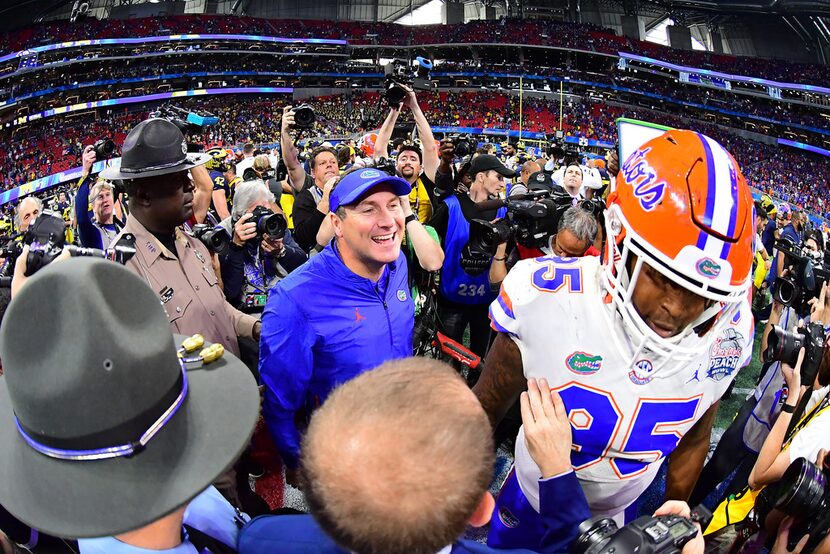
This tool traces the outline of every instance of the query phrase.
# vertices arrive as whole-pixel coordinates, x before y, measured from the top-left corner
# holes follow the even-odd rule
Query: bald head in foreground
[[[496,551],[483,544],[461,539],[468,525],[481,526],[490,521],[495,501],[487,489],[493,477],[495,456],[490,423],[475,395],[451,367],[433,359],[410,358],[386,363],[351,380],[337,388],[313,416],[302,445],[301,463],[303,487],[312,515],[258,517],[241,532],[238,547],[240,554],[291,552],[387,554],[483,553]],[[550,543],[539,550],[556,553],[567,549],[579,523],[590,515],[570,463],[571,430],[561,401],[544,383],[537,387],[534,380],[525,399],[527,416],[540,425],[541,444],[538,451],[550,479],[543,488],[547,506],[552,508],[551,522],[559,529],[547,534]],[[556,506],[553,498],[566,498],[576,508]]]
[[[463,534],[466,524],[483,525],[488,522],[494,501],[487,489],[492,478],[494,457],[490,426],[485,412],[464,381],[447,365],[431,359],[411,358],[385,364],[338,389],[313,418],[303,446],[303,467],[306,480],[305,493],[312,511],[323,529],[340,544],[356,552],[416,552],[433,553],[453,543]]]

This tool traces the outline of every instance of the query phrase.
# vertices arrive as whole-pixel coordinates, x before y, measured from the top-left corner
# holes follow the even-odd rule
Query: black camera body
[[[470,257],[488,258],[493,256],[499,243],[512,239],[526,248],[540,248],[548,246],[550,237],[556,233],[561,216],[566,210],[574,205],[572,197],[563,190],[549,191],[544,190],[532,191],[527,194],[507,198],[504,202],[506,209],[506,217],[494,223],[482,220],[471,220],[470,238],[466,247]]]
[[[786,363],[792,367],[796,365],[799,351],[803,346],[805,353],[801,368],[801,383],[810,387],[814,382],[822,361],[825,345],[825,332],[821,323],[811,323],[790,331],[776,325],[773,327],[768,336],[768,345],[763,354],[764,362],[777,361]]]
[[[206,127],[217,125],[219,121],[217,117],[209,112],[197,112],[193,110],[188,110],[172,105],[166,105],[151,113],[151,117],[164,119],[176,125],[187,140],[188,135],[199,134],[203,133]],[[200,146],[193,144],[188,144],[188,152],[197,152],[201,150]]]
[[[775,247],[786,256],[786,262],[792,269],[789,275],[785,277],[778,277],[772,287],[772,295],[774,300],[785,306],[794,308],[798,314],[802,315],[809,312],[809,300],[818,297],[825,282],[830,281],[830,268],[820,255],[814,256],[803,247],[795,244],[786,237],[775,241]]]
[[[827,535],[830,529],[830,472],[826,467],[822,468],[801,457],[792,462],[779,481],[764,488],[756,500],[755,508],[758,522],[762,525],[771,511],[775,509],[793,517],[795,521],[790,529],[787,550],[791,552],[806,533],[810,535],[803,552],[812,552]]]
[[[82,256],[106,258],[124,265],[135,253],[135,236],[128,233],[124,234],[114,246],[105,250],[67,245],[65,237],[66,224],[60,215],[45,211],[32,221],[23,237],[22,241],[12,240],[5,246],[3,254],[7,255],[9,261],[4,268],[2,277],[9,277],[13,276],[17,258],[22,254],[23,246],[28,244],[29,250],[26,260],[26,276],[31,276],[57,258],[66,247],[72,257]]]
[[[454,150],[457,157],[464,158],[473,154],[477,148],[477,142],[468,134],[451,134],[444,139],[454,145]]]
[[[579,152],[570,146],[564,141],[564,137],[558,137],[554,135],[548,135],[548,144],[546,147],[546,156],[555,160],[562,160],[562,164],[565,165],[573,161],[578,161],[579,157]]]
[[[311,128],[316,120],[316,115],[312,107],[307,102],[291,109],[294,116],[294,123],[293,127],[299,129],[307,129]]]
[[[260,174],[255,170],[251,167],[247,168],[243,173],[243,181],[249,181],[259,179],[267,183],[270,180],[276,178],[276,173],[275,169],[270,166],[267,168]]]
[[[675,515],[663,515],[661,516],[642,516],[619,529],[613,519],[605,517],[594,517],[581,523],[578,530],[580,534],[571,545],[571,554],[626,554],[679,553],[684,545],[696,537],[700,531],[694,522],[687,518]]]
[[[102,138],[104,139],[100,139],[94,143],[93,148],[96,155],[96,160],[102,160],[109,159],[114,154],[115,150],[115,144],[112,140],[107,138]]]
[[[404,60],[396,59],[383,66],[385,79],[384,88],[384,96],[389,106],[396,109],[404,100],[407,93],[404,87],[408,87],[420,90],[430,90],[434,88],[429,79],[429,74],[433,66],[432,62],[419,56],[416,60],[416,69]]]
[[[209,224],[203,223],[192,226],[191,232],[193,236],[202,242],[209,251],[219,255],[224,255],[228,250],[230,246],[231,238],[227,231],[222,226],[213,226]]]

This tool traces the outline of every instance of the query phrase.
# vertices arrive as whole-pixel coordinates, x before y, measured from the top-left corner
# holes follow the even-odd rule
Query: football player
[[[233,195],[233,191],[227,177],[228,165],[227,160],[228,154],[225,149],[218,146],[205,151],[211,156],[211,160],[207,162],[206,167],[208,169],[210,178],[213,184],[213,189],[211,205],[211,211],[217,215],[220,221],[230,217],[230,210],[232,203]]]
[[[621,522],[625,511],[651,483],[664,459],[672,454],[667,480],[667,498],[686,500],[704,462],[718,402],[739,369],[750,361],[753,342],[753,320],[748,304],[754,228],[751,193],[733,157],[714,140],[693,131],[672,130],[640,147],[623,164],[605,211],[607,238],[603,263],[596,257],[572,258],[544,257],[519,262],[506,277],[499,296],[490,307],[491,325],[498,333],[475,391],[495,427],[523,389],[528,378],[545,378],[565,403],[573,429],[572,463],[594,514],[608,515]],[[540,531],[538,496],[539,467],[530,458],[522,429],[516,440],[515,465],[502,488],[487,543],[492,546],[534,548]]]

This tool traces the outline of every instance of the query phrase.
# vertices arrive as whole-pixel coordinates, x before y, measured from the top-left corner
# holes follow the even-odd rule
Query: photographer
[[[79,239],[82,246],[101,249],[109,248],[120,231],[123,227],[123,222],[115,214],[117,200],[114,196],[114,188],[109,182],[99,179],[94,186],[90,186],[93,179],[91,173],[92,167],[96,160],[96,153],[93,145],[86,145],[82,157],[82,174],[75,200],[75,214],[77,222]],[[92,214],[89,213],[90,197],[92,198]],[[118,206],[120,212],[120,202]]]
[[[244,172],[253,165],[255,154],[255,147],[253,143],[248,142],[243,147],[242,154],[243,156],[241,160],[236,163],[236,173],[244,178]]]
[[[811,324],[817,324],[821,349],[818,353],[809,344],[800,349],[794,363],[788,352],[787,359],[779,364],[781,380],[786,386],[776,398],[778,414],[761,446],[747,479],[748,485],[740,492],[731,494],[722,501],[715,512],[715,517],[706,532],[712,535],[713,542],[724,543],[736,540],[728,527],[736,524],[739,528],[754,527],[747,517],[753,506],[757,511],[763,503],[757,496],[761,489],[779,480],[792,462],[801,457],[814,462],[820,448],[830,449],[830,412],[826,409],[828,404],[828,385],[830,381],[830,352],[827,348],[827,332],[826,321],[830,320],[830,286],[826,285],[818,298],[811,303]],[[758,523],[763,526],[763,520]]]
[[[594,248],[593,244],[599,228],[597,220],[592,213],[578,206],[574,206],[567,209],[561,216],[558,223],[557,232],[549,238],[549,246],[541,250],[529,249],[517,245],[518,258],[523,259],[547,255],[552,255],[564,258],[574,258],[589,255],[599,255],[599,251]],[[514,264],[517,259],[507,253],[507,242],[498,245],[489,273],[490,285],[496,291],[508,273],[508,258],[512,259]]]
[[[253,214],[257,208],[268,209],[272,214],[256,214],[263,215],[282,214],[273,195],[259,179],[242,183],[235,192],[231,216],[220,224],[233,237],[227,254],[220,259],[225,296],[232,305],[245,311],[262,311],[268,292],[274,285],[307,260],[305,253],[294,241],[289,230],[284,228],[282,238],[260,233]]]
[[[447,197],[438,206],[430,223],[441,239],[445,256],[441,271],[439,302],[439,315],[447,335],[454,340],[462,342],[465,328],[470,327],[470,349],[482,357],[487,349],[489,333],[488,305],[497,297],[489,285],[488,272],[493,258],[483,259],[465,253],[470,236],[470,220],[477,219],[491,221],[504,216],[504,209],[479,210],[476,204],[496,195],[504,189],[505,179],[514,177],[515,173],[504,166],[494,155],[481,155],[473,159],[468,172],[473,180],[469,193],[456,193]]]
[[[295,193],[295,200],[292,213],[294,228],[294,238],[303,250],[308,251],[317,245],[316,237],[321,225],[329,212],[329,194],[334,183],[331,179],[339,175],[336,153],[333,148],[321,146],[312,150],[309,159],[310,175],[306,173],[298,158],[298,151],[289,132],[294,125],[294,114],[291,106],[286,106],[283,111],[281,134],[281,148],[289,176],[289,182]]]
[[[407,106],[412,113],[423,150],[414,145],[405,143],[398,148],[396,166],[398,175],[410,183],[412,190],[409,199],[412,210],[424,224],[432,217],[435,198],[434,194],[436,173],[439,163],[439,157],[431,127],[419,105],[414,91],[408,87],[403,87],[406,91],[406,95],[402,103],[396,107],[392,107],[378,133],[374,151],[374,159],[388,158],[388,143],[403,105]]]
[[[276,203],[279,204],[283,192],[292,192],[290,186],[286,186],[287,190],[283,188],[282,184],[277,181],[275,171],[268,156],[264,154],[254,157],[254,162],[251,168],[247,169],[242,177],[243,181],[249,181],[258,179],[264,182],[269,191],[274,195]]]
[[[519,174],[519,178],[518,182],[508,187],[507,196],[514,196],[526,194],[528,193],[531,176],[540,175],[546,176],[547,174],[543,173],[541,168],[537,162],[531,160],[525,162],[522,166]],[[548,176],[546,183],[550,184],[550,179]]]
[[[23,233],[27,231],[30,224],[43,210],[43,204],[41,200],[34,196],[27,196],[21,200],[15,210],[14,222],[18,232]]]
[[[773,287],[773,301],[761,341],[761,349],[765,363],[754,393],[748,397],[735,418],[721,438],[715,451],[701,474],[691,498],[693,503],[701,502],[720,484],[732,474],[731,480],[724,486],[719,495],[720,500],[739,491],[746,485],[750,470],[760,449],[779,415],[787,390],[781,370],[781,357],[777,354],[787,342],[787,337],[799,333],[799,312],[813,308],[807,321],[812,323],[816,316],[815,308],[825,296],[826,286],[814,292],[818,297],[809,298],[805,290],[797,294],[781,291],[788,287],[803,287],[804,272],[791,266],[785,269]],[[808,232],[801,250],[803,256],[814,260],[821,256],[823,243],[820,234]],[[784,306],[784,296],[789,298]],[[756,229],[761,225],[756,220]]]
[[[800,214],[797,210],[791,208],[788,204],[784,203],[779,206],[778,211],[778,223],[779,229],[778,240],[787,239],[797,245],[801,243],[802,239],[802,220]],[[776,248],[769,273],[767,277],[767,281],[770,286],[781,274],[786,267],[785,254]]]

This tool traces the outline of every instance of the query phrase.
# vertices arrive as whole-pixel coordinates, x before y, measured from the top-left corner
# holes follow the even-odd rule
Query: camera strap
[[[813,419],[826,411],[830,406],[830,394],[828,392],[820,402],[816,404],[810,412],[806,414],[793,426],[789,429],[782,447],[782,451],[790,445],[796,434],[810,423]],[[808,397],[805,402],[810,398]]]

